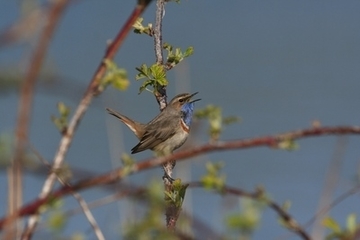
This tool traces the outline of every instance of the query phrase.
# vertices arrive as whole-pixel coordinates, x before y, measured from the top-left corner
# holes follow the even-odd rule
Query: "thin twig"
[[[139,187],[132,186],[133,190],[123,191],[119,192],[105,197],[88,203],[89,208],[95,208],[103,206],[122,199],[127,197],[135,197],[139,200],[144,202],[144,201],[148,202],[149,200],[148,196],[145,193],[147,189]],[[201,220],[195,216],[193,216],[189,213],[182,209],[182,216],[186,219],[192,222],[193,228],[195,230],[201,234],[202,239],[222,239],[221,234]],[[64,213],[67,217],[71,217],[75,214],[82,212],[81,208],[76,208],[68,210]]]
[[[322,209],[323,206],[328,206],[331,204],[333,195],[336,189],[336,187],[339,181],[345,154],[348,141],[348,136],[339,136],[336,140],[336,144],[334,148],[334,152],[328,168],[327,172],[325,176],[324,186],[322,191],[320,197],[317,209],[317,212]],[[315,222],[312,231],[312,235],[314,239],[324,239],[325,231],[325,227],[321,223],[322,217],[319,216]]]
[[[81,196],[81,195],[76,192],[72,192],[73,197],[78,201],[86,217],[91,225],[93,229],[95,234],[99,240],[104,240],[105,238],[97,223],[88,206],[86,202]]]
[[[294,218],[292,218],[292,216],[284,210],[283,210],[281,206],[276,203],[272,201],[268,201],[268,206],[278,213],[281,218],[286,224],[287,228],[288,228],[293,231],[298,235],[305,240],[311,240],[311,238],[308,234],[304,229],[304,228],[300,226]]]
[[[33,102],[33,94],[35,85],[44,60],[46,55],[49,44],[59,20],[69,1],[67,0],[56,1],[45,11],[47,19],[44,21],[45,25],[41,34],[37,45],[33,53],[29,62],[29,66],[22,85],[21,88],[18,112],[18,116],[16,130],[16,137],[14,158],[12,164],[9,176],[9,181],[12,185],[9,188],[9,210],[10,214],[15,213],[22,203],[22,159],[26,142],[28,138],[31,113]],[[9,235],[4,238],[6,239],[17,239],[20,234],[18,227],[20,226],[16,223],[13,230],[11,226],[10,228]]]
[[[324,207],[313,216],[305,225],[305,226],[309,226],[314,223],[317,219],[322,217],[326,214],[332,209],[343,201],[350,196],[360,192],[360,185],[357,185],[342,194],[336,198],[328,206]]]
[[[165,1],[163,0],[157,0],[156,9],[156,16],[154,34],[154,43],[155,51],[156,63],[160,65],[163,65],[163,58],[162,39],[162,21],[164,14],[164,10]]]
[[[227,186],[222,186],[224,187],[220,190],[224,194],[230,194],[235,195],[241,197],[247,197],[251,198],[255,200],[265,201],[266,204],[277,213],[286,224],[286,225],[289,229],[293,231],[303,239],[306,240],[311,240],[310,236],[307,233],[297,222],[292,216],[283,209],[280,205],[273,201],[268,199],[264,200],[263,195],[260,191],[256,191],[252,193],[243,190],[238,188]],[[204,187],[204,184],[200,182],[191,182],[193,183],[189,183],[189,187]]]
[[[56,169],[59,169],[63,163],[66,154],[69,148],[78,125],[86,111],[92,100],[94,95],[98,93],[98,87],[102,77],[106,71],[104,60],[108,59],[112,60],[121,45],[128,34],[137,18],[141,15],[151,1],[149,0],[140,0],[133,11],[125,24],[111,44],[109,46],[90,83],[73,116],[70,121],[69,125],[60,141],[59,147],[55,155],[52,170],[44,184],[41,192],[39,195],[39,199],[45,199],[49,196],[57,178],[56,173]],[[32,233],[37,225],[37,218],[32,219],[30,216],[26,232]],[[31,236],[31,233],[26,235]]]
[[[154,46],[156,62],[159,65],[164,65],[163,62],[163,54],[162,33],[162,21],[164,16],[165,10],[165,0],[157,0],[156,9],[155,27],[153,31],[154,33]],[[154,94],[159,105],[160,111],[162,111],[167,105],[167,100],[166,87],[164,86],[157,85],[155,90]]]
[[[149,198],[148,190],[145,188],[132,185],[127,185],[122,188],[119,192],[88,203],[88,207],[92,209],[95,208],[101,207],[107,204],[127,198],[132,197],[130,198],[135,198],[139,201],[147,203],[151,201],[151,197]],[[211,239],[222,239],[221,234],[217,232],[200,219],[183,210],[182,216],[189,221],[193,222],[193,229],[197,231],[203,239],[209,239],[211,236]],[[68,210],[63,214],[67,217],[70,217],[78,213],[82,212],[82,208],[76,208]],[[182,239],[184,238],[179,238]]]
[[[78,202],[82,211],[85,215],[94,231],[95,234],[99,240],[105,240],[105,238],[96,221],[94,217],[91,212],[87,203],[82,197],[80,194],[74,191],[70,191],[71,194]],[[34,148],[32,148],[33,152],[36,156],[48,169],[49,170],[51,170],[51,164]],[[70,187],[71,189],[71,185],[58,175],[58,179],[60,183],[64,186]]]
[[[289,132],[272,136],[267,136],[248,139],[230,141],[214,143],[210,143],[174,153],[170,156],[157,158],[152,158],[136,163],[131,169],[127,168],[124,170],[123,168],[119,168],[90,179],[86,179],[73,184],[71,188],[66,186],[54,192],[51,196],[52,199],[61,197],[70,193],[70,191],[77,191],[100,185],[109,184],[118,181],[127,176],[138,172],[147,170],[161,165],[169,161],[181,161],[198,155],[217,151],[236,150],[267,146],[268,147],[276,147],[279,141],[283,141],[284,136],[290,137],[294,140],[309,137],[315,137],[331,135],[346,135],[353,134],[360,135],[360,127],[356,126],[340,126],[336,127],[327,127],[313,128]],[[16,215],[20,217],[36,213],[40,207],[48,201],[51,198],[48,196],[47,198],[37,199],[30,203],[22,207]],[[6,218],[0,219],[0,229],[4,228],[4,222],[15,217],[13,216],[7,216]]]

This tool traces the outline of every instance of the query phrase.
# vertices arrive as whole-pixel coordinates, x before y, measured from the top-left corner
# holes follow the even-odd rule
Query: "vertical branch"
[[[154,33],[154,42],[156,62],[158,64],[164,66],[162,42],[162,20],[164,16],[165,12],[165,0],[157,0],[156,9],[156,19]],[[174,202],[173,203],[165,193],[165,198],[166,204],[165,209],[166,223],[167,229],[171,231],[175,231],[176,223],[180,213],[181,207],[176,206]],[[175,162],[170,161],[163,164],[164,174],[163,178],[165,191],[169,193],[173,192],[173,187],[172,182],[167,177],[171,177],[173,169],[175,166]],[[167,105],[166,86],[157,85],[154,93],[157,101],[159,105],[161,112]],[[164,72],[167,69],[164,67]]]
[[[157,6],[156,11],[156,17],[154,33],[154,43],[155,49],[156,63],[160,65],[163,65],[163,61],[162,42],[162,21],[164,14],[164,8],[165,4],[164,0],[158,0],[156,6]]]
[[[164,16],[165,10],[165,0],[157,0],[156,9],[155,29],[154,30],[154,44],[156,63],[160,65],[164,65],[163,61],[163,57],[162,30],[162,20]],[[155,90],[154,93],[159,106],[161,112],[167,105],[167,101],[166,88],[165,86],[157,85]],[[166,71],[165,68],[164,71]]]
[[[14,156],[9,173],[9,214],[13,215],[22,204],[22,160],[26,143],[28,139],[29,128],[33,101],[33,96],[34,88],[46,54],[51,38],[52,37],[57,24],[69,0],[64,0],[62,1],[56,1],[46,10],[46,23],[38,42],[29,62],[29,66],[21,87],[16,130],[15,135],[15,149]],[[8,228],[10,230],[7,234],[6,238],[13,239],[18,238],[20,225],[16,223]]]
[[[95,94],[98,94],[98,87],[103,76],[106,71],[104,60],[109,59],[113,59],[116,53],[131,29],[136,20],[143,12],[151,1],[152,0],[139,0],[138,3],[128,19],[113,41],[109,46],[90,83],[73,116],[70,121],[69,125],[60,141],[59,147],[54,157],[52,170],[44,184],[41,192],[39,195],[39,199],[46,199],[49,195],[54,185],[57,178],[56,174],[56,170],[62,166],[65,156],[69,148],[78,125],[90,104]],[[36,214],[30,217],[26,228],[23,234],[23,239],[30,239],[38,223],[38,215]]]

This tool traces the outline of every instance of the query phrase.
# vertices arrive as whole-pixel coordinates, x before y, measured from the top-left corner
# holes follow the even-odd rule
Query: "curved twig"
[[[268,206],[276,212],[286,224],[287,227],[298,235],[305,240],[311,240],[311,239],[307,232],[299,225],[295,219],[278,204],[272,200],[266,199],[265,202]],[[264,196],[261,192],[257,191],[251,193],[238,188],[228,186],[224,186],[221,190],[222,190],[222,193],[227,194],[235,195],[241,197],[248,197],[255,200],[265,200],[261,198]],[[204,184],[200,182],[194,182],[189,184],[189,187],[204,187]]]

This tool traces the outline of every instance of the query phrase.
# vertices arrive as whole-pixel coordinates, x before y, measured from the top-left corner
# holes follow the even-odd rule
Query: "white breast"
[[[154,150],[157,152],[160,152],[164,154],[169,154],[180,147],[184,144],[188,136],[188,133],[181,128],[180,127],[179,131],[170,138],[165,141],[157,146],[156,146]]]

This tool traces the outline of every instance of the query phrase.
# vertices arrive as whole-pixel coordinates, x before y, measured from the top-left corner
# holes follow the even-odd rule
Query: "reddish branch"
[[[59,147],[55,155],[52,168],[53,170],[48,177],[45,182],[39,197],[38,201],[46,201],[49,197],[57,177],[56,170],[60,168],[64,160],[66,154],[69,148],[78,125],[90,104],[94,95],[98,93],[98,87],[103,76],[106,71],[106,67],[104,61],[107,59],[112,60],[128,34],[137,18],[141,15],[151,1],[152,0],[139,0],[137,5],[119,33],[108,47],[106,52],[93,77],[89,84],[87,89],[74,114],[60,142]],[[31,236],[31,234],[34,230],[38,222],[35,216],[31,218],[30,217],[28,226],[25,231],[25,235]],[[36,215],[36,212],[31,213]]]
[[[22,203],[22,171],[21,167],[25,144],[28,138],[30,121],[33,102],[33,94],[35,85],[45,57],[51,39],[61,16],[69,1],[67,0],[53,2],[47,10],[46,15],[45,26],[41,34],[37,45],[30,59],[28,70],[21,86],[16,131],[16,141],[14,157],[9,175],[9,181],[11,185],[9,188],[9,210],[10,214],[14,214],[21,205]],[[14,225],[14,235],[17,230]],[[11,238],[9,235],[5,238]],[[13,234],[10,231],[9,234]]]
[[[140,171],[148,170],[155,167],[160,166],[166,162],[171,161],[181,161],[198,155],[217,151],[232,150],[236,150],[259,147],[266,147],[276,148],[278,144],[285,140],[293,139],[294,140],[309,137],[316,137],[330,135],[360,134],[360,127],[356,126],[351,127],[345,126],[340,126],[336,127],[323,127],[300,130],[272,136],[267,136],[247,139],[210,143],[185,150],[177,152],[169,156],[160,158],[152,158],[139,162],[132,167],[130,171],[127,166],[127,169],[119,168],[93,178],[80,181],[76,183],[71,187],[63,187],[52,193],[51,195],[44,198],[38,199],[26,205],[17,212],[15,216],[24,216],[33,214],[37,212],[40,206],[55,198],[59,198],[70,193],[72,191],[77,191],[96,186],[113,183],[122,179],[128,175],[136,173]],[[9,216],[0,220],[0,229],[4,228],[4,222],[8,219],[12,219],[13,216]]]

